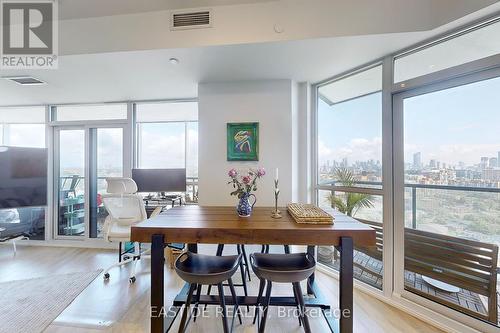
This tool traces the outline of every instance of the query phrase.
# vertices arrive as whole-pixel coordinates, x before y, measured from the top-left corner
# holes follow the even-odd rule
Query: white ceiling
[[[207,7],[230,5],[271,2],[276,0],[59,0],[59,19],[63,20],[70,19],[76,19],[120,15],[163,10],[174,10],[190,8]]]
[[[54,103],[94,102],[192,97],[197,96],[197,82],[272,79],[288,79],[314,82],[383,56],[393,50],[397,50],[425,36],[425,33],[405,33],[374,36],[346,37],[297,41],[181,49],[124,52],[85,55],[63,56],[59,58],[59,70],[41,70],[25,72],[49,83],[43,86],[21,86],[6,80],[0,80],[0,105],[8,105]],[[20,75],[20,71],[0,71],[1,76]],[[168,61],[173,56],[180,60],[179,65],[173,65]]]
[[[0,105],[17,105],[97,102],[180,98],[197,96],[197,86],[199,82],[274,79],[291,79],[297,81],[317,82],[387,55],[487,14],[484,10],[430,31],[342,37],[261,43],[170,49],[59,56],[59,69],[53,70],[10,71],[0,70],[0,76],[32,75],[47,82],[45,86],[21,86],[6,80],[0,80]],[[173,65],[168,61],[173,56],[181,61],[178,65]]]

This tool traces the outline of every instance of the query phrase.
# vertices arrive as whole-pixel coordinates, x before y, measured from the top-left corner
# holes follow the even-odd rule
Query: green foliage
[[[353,193],[349,192],[341,195],[330,195],[329,200],[333,208],[335,208],[341,212],[349,216],[354,216],[360,208],[374,208],[374,198],[372,195],[361,193]],[[335,179],[344,187],[354,187],[356,182],[356,178],[353,173],[349,170],[344,168],[337,168],[335,171]]]

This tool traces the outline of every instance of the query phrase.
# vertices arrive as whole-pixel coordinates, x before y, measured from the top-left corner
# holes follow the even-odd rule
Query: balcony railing
[[[186,191],[186,195],[185,200],[189,203],[198,203],[198,177],[186,177],[186,184],[187,186]],[[81,176],[60,176],[60,191],[76,191],[76,189],[80,184],[80,182],[85,178]],[[108,177],[97,177],[98,180],[104,180]],[[65,185],[68,184],[68,186]]]
[[[450,211],[449,207],[455,207],[457,198],[461,199],[458,209],[464,216],[464,208],[469,210],[473,216],[483,220],[484,213],[490,214],[496,222],[500,217],[496,215],[495,205],[500,198],[500,188],[408,183],[405,186],[405,213],[406,217],[405,230],[405,288],[423,296],[460,311],[496,324],[498,320],[496,309],[500,307],[498,300],[499,280],[496,276],[499,272],[497,262],[499,239],[500,235],[496,232],[491,233],[475,230],[476,233],[449,236],[447,232],[438,232],[441,227],[432,225],[435,220],[437,224],[444,224],[455,234],[457,229],[463,228],[462,233],[469,232],[468,226],[475,226],[475,221],[464,217],[449,217],[444,214]],[[377,246],[373,248],[357,248],[354,260],[359,270],[355,274],[357,278],[380,289],[382,288],[382,275],[383,223],[369,220],[365,218],[358,220],[375,228],[377,233]],[[357,182],[355,187],[345,187],[332,180],[318,185],[317,190],[329,191],[333,196],[340,192],[364,193],[382,196],[382,182]],[[424,278],[437,272],[434,278],[448,283],[460,285],[460,291],[455,293],[445,293],[424,282]],[[491,285],[486,293],[475,290],[475,280],[469,276],[478,274],[478,267],[474,260],[479,255],[481,259],[481,277],[489,276],[487,282]],[[484,200],[492,204],[485,210],[478,204],[484,204]],[[470,265],[464,266],[463,256],[471,260]],[[452,279],[460,274],[461,284]],[[490,196],[473,195],[473,193],[494,195]],[[463,253],[455,255],[456,249],[460,249]],[[412,266],[416,259],[418,266]],[[457,266],[461,267],[455,272]],[[417,211],[422,214],[417,216]]]
[[[457,186],[453,185],[420,184],[415,183],[405,183],[405,189],[410,189],[411,193],[411,220],[413,229],[417,229],[417,201],[418,203],[417,189],[443,190],[450,191],[457,191],[481,193],[500,193],[500,188],[488,187]],[[382,195],[382,182],[378,182],[358,181],[354,183],[360,187],[349,187],[339,186],[337,181],[334,180],[326,182],[322,182],[316,189],[330,191],[334,196],[336,192],[366,193],[376,195]]]

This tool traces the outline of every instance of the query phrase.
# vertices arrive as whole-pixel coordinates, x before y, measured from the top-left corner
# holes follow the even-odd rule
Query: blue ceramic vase
[[[254,206],[256,202],[256,198],[254,194],[244,193],[240,199],[238,204],[237,207],[237,212],[240,217],[248,217],[251,215],[253,207]],[[250,204],[250,199],[249,201],[250,196],[252,196],[254,200],[252,204]]]

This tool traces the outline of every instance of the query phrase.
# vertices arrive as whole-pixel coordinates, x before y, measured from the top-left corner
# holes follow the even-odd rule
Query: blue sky
[[[318,106],[318,130],[319,142],[318,147],[320,158],[340,161],[344,158],[348,158],[349,163],[359,160],[365,161],[371,159],[378,160],[382,159],[381,145],[382,129],[382,122],[381,93],[376,93],[350,101],[330,106],[321,99]]]
[[[442,162],[456,164],[461,160],[469,165],[478,164],[481,156],[496,157],[500,147],[500,78],[489,80],[406,99],[404,116],[405,148],[406,161],[411,163],[413,153],[421,151],[424,164],[431,159],[436,159]],[[358,160],[381,159],[381,94],[377,93],[354,100],[338,104],[331,107],[320,100],[318,108],[319,112],[318,119],[320,160],[331,159],[340,160],[346,156],[350,163]]]
[[[496,157],[500,147],[500,78],[488,80],[416,97],[405,100],[405,112],[404,116],[406,153],[411,154],[417,151],[421,151],[424,162],[433,159],[455,164],[462,161],[469,165],[479,163],[481,156]]]

